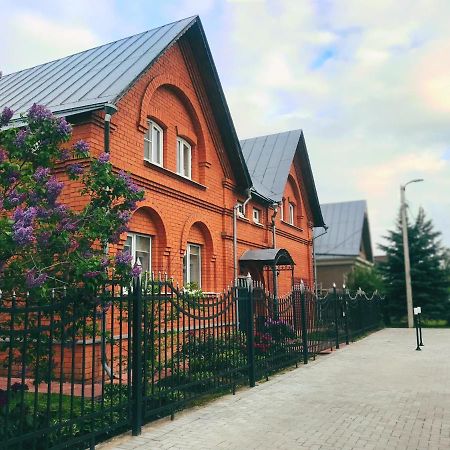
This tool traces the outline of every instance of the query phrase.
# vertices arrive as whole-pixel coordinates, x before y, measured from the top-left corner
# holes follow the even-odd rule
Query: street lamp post
[[[405,273],[406,291],[407,311],[408,323],[408,327],[411,328],[414,326],[413,309],[413,303],[411,282],[410,263],[408,235],[406,215],[406,205],[405,194],[406,186],[411,183],[424,181],[421,179],[415,179],[410,181],[405,184],[400,186],[401,202],[401,211],[402,233],[403,238],[404,258]]]

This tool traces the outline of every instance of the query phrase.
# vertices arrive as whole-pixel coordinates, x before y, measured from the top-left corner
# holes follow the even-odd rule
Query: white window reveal
[[[163,166],[163,132],[162,128],[153,121],[149,120],[148,123],[149,127],[144,137],[144,159],[150,162],[158,165]]]
[[[255,223],[260,224],[261,222],[261,211],[259,209],[255,208],[253,208],[253,220]]]
[[[183,139],[179,137],[177,140],[177,173],[187,178],[191,179],[191,167],[192,151],[191,146],[188,142]]]
[[[289,203],[289,224],[294,225],[295,209],[295,205],[293,203]]]
[[[196,244],[188,244],[183,260],[183,280],[185,285],[189,283],[195,283],[201,289],[201,246]]]
[[[241,217],[245,217],[245,212],[244,203],[239,201],[237,203],[237,215]]]
[[[151,236],[132,233],[128,233],[126,241],[124,245],[124,251],[129,251],[132,257],[132,265],[138,265],[142,267],[142,272],[151,272],[151,247],[152,241]]]

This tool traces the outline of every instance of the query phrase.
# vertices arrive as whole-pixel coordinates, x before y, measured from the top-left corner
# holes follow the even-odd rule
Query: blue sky
[[[374,246],[394,223],[398,210],[400,184],[418,176],[426,182],[408,186],[407,195],[414,217],[421,204],[443,235],[444,244],[450,246],[450,74],[450,30],[448,23],[450,4],[447,0],[366,0],[310,0],[195,0],[138,1],[80,0],[76,2],[0,0],[2,15],[2,38],[0,42],[0,70],[9,73],[149,29],[191,15],[200,14],[237,130],[241,138],[298,128],[304,129],[320,201],[325,202],[367,199]]]

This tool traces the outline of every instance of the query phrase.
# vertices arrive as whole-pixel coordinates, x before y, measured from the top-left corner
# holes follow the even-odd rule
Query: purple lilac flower
[[[122,251],[124,252],[118,251],[115,257],[116,264],[128,265],[131,264],[132,260],[132,256],[130,252],[128,251]]]
[[[17,133],[14,144],[18,147],[22,147],[25,143],[26,138],[28,135],[28,131],[23,129],[22,129]]]
[[[0,127],[8,124],[12,117],[14,113],[13,110],[7,107],[5,107],[2,112],[0,116]]]
[[[42,182],[46,180],[50,174],[50,168],[38,167],[35,172],[33,176],[34,179],[39,182]]]
[[[101,260],[100,264],[102,268],[106,268],[109,264],[109,258],[105,257],[104,256]]]
[[[130,211],[126,210],[127,211],[120,211],[117,216],[120,222],[121,221],[123,223],[127,223],[131,218],[132,215]]]
[[[51,236],[51,232],[47,231],[45,231],[41,233],[35,238],[40,246],[45,246],[47,245],[49,241]]]
[[[98,161],[101,164],[106,164],[110,159],[110,155],[107,153],[103,153],[99,156]]]
[[[44,273],[38,274],[36,270],[32,269],[26,272],[26,284],[28,288],[32,288],[39,287],[45,282],[47,278],[47,274]]]
[[[71,159],[71,154],[69,150],[64,148],[61,151],[60,158],[63,162],[64,161]]]
[[[37,216],[41,219],[48,219],[52,214],[52,210],[48,209],[44,207],[38,207],[37,210]]]
[[[54,202],[60,194],[63,188],[64,184],[61,182],[57,181],[56,177],[52,176],[47,182],[46,184],[47,192],[47,198],[50,202]]]
[[[118,175],[125,183],[128,189],[133,193],[137,193],[142,192],[142,189],[137,186],[132,180],[130,176],[125,171],[121,170]]]
[[[13,227],[13,240],[19,245],[26,245],[32,242],[33,240],[33,231],[34,231],[32,226],[24,227],[20,225],[16,224]]]
[[[18,171],[14,170],[10,170],[9,172],[8,170],[7,179],[9,184],[13,184],[18,181],[19,177],[20,179],[20,174]]]
[[[24,199],[24,195],[23,194],[19,194],[14,188],[9,194],[7,198],[8,202],[13,206],[19,205],[23,200]]]
[[[87,271],[89,272],[85,272],[84,275],[87,278],[94,278],[101,274],[103,272],[99,271]]]
[[[28,118],[31,120],[37,121],[44,120],[52,118],[52,113],[49,109],[42,105],[38,105],[34,103],[28,112]]]
[[[89,151],[89,144],[81,139],[74,144],[72,148],[73,150],[74,151],[79,154],[87,154]]]
[[[63,118],[59,118],[57,122],[57,132],[63,137],[67,137],[72,131],[72,126],[67,122],[65,118],[61,117]]]
[[[82,174],[83,173],[83,169],[81,165],[79,164],[71,164],[66,169],[68,174],[72,176],[78,176]]]
[[[0,148],[0,163],[4,162],[8,157],[8,153],[2,148]]]
[[[135,278],[139,277],[142,272],[142,267],[135,264],[131,271],[131,274],[133,278]]]

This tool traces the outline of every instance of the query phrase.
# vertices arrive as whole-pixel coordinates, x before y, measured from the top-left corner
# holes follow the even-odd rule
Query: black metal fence
[[[380,306],[381,298],[375,294],[370,297],[361,292],[356,293],[332,291],[320,297],[297,283],[289,295],[277,299],[247,279],[240,279],[238,286],[216,296],[205,296],[182,290],[175,286],[170,279],[157,277],[140,280],[132,289],[123,290],[112,283],[94,294],[86,290],[54,290],[37,297],[32,294],[14,294],[0,296],[0,449],[27,449],[91,448],[100,440],[129,429],[139,435],[142,423],[167,415],[173,415],[202,396],[216,392],[234,391],[238,385],[247,384],[254,387],[255,381],[287,366],[304,362],[322,352],[336,347],[380,326],[381,322]]]

